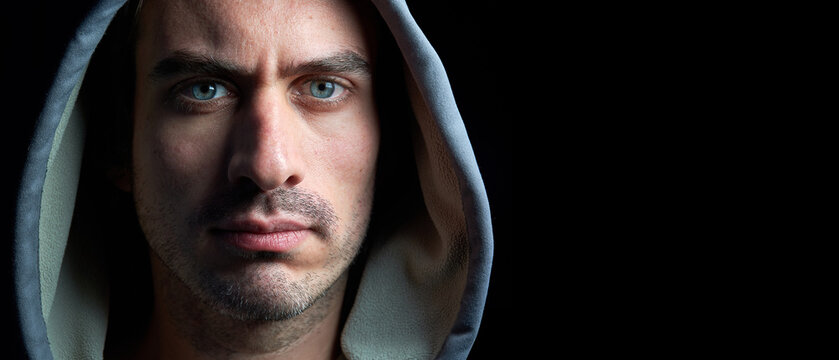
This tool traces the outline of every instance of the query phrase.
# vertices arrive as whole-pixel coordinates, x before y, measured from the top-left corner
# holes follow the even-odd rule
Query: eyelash
[[[213,78],[195,78],[182,81],[173,86],[165,101],[177,112],[185,114],[204,114],[222,110],[233,104],[238,96],[237,88],[228,82]],[[303,78],[292,85],[293,90],[291,94],[292,100],[302,105],[305,110],[314,112],[321,111],[327,112],[333,110],[351,98],[355,91],[351,82],[345,79],[333,76],[318,75]],[[189,98],[184,92],[199,84],[210,83],[223,85],[229,93],[222,97],[210,100],[202,101]],[[324,81],[335,83],[343,88],[342,92],[336,99],[319,99],[310,94],[308,90],[311,82]]]
[[[238,97],[234,86],[226,81],[210,78],[196,78],[182,81],[175,85],[169,93],[166,100],[173,108],[176,112],[187,114],[204,114],[222,110],[233,104],[235,99]],[[189,98],[184,92],[189,91],[193,86],[207,83],[218,84],[224,86],[228,93],[224,96],[210,100],[202,101]]]
[[[340,77],[319,75],[304,78],[297,82],[293,87],[295,89],[292,93],[292,99],[302,102],[305,108],[313,108],[317,111],[327,111],[332,110],[351,98],[355,91],[351,82]],[[331,82],[336,84],[343,88],[342,92],[336,99],[319,99],[308,93],[312,82],[320,81]]]

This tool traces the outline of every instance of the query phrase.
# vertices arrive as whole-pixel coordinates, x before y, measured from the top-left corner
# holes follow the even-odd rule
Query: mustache
[[[338,218],[332,205],[324,198],[313,192],[295,188],[278,188],[264,193],[254,186],[237,186],[228,188],[215,194],[202,204],[190,221],[194,225],[202,226],[217,223],[224,219],[243,214],[255,214],[270,215],[280,212],[302,216],[309,221],[313,231],[320,233],[327,238],[332,236],[338,223]]]

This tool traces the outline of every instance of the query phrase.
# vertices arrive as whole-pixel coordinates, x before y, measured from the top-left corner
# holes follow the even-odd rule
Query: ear
[[[108,177],[111,183],[117,188],[127,193],[132,193],[132,184],[130,172],[126,167],[112,167],[108,172]]]

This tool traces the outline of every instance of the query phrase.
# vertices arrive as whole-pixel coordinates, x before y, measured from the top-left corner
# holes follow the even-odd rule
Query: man
[[[438,59],[415,26],[404,3],[333,1],[148,1],[127,4],[97,49],[97,36],[81,36],[77,47],[70,46],[64,65],[42,115],[34,144],[49,143],[46,154],[35,146],[28,161],[24,180],[42,185],[21,189],[16,237],[16,291],[26,349],[32,357],[106,357],[177,359],[234,358],[319,359],[352,358],[465,358],[477,332],[488,281],[491,246],[488,206],[472,153]],[[103,2],[82,24],[79,31],[100,36],[121,3]],[[390,69],[399,69],[394,38],[406,62],[406,81]],[[21,281],[34,271],[40,281],[35,291]],[[130,201],[109,201],[120,193],[107,195],[109,183]],[[398,151],[412,136],[414,155]],[[399,128],[413,128],[414,135],[403,134]]]

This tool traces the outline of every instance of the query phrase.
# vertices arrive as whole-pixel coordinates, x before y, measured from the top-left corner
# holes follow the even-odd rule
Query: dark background
[[[470,359],[496,358],[499,353],[519,346],[508,342],[522,331],[513,299],[523,297],[515,285],[514,272],[525,263],[513,254],[512,242],[519,240],[511,236],[511,179],[513,175],[513,146],[516,132],[512,125],[520,126],[525,119],[517,119],[512,110],[511,93],[521,90],[527,83],[512,86],[508,82],[512,72],[529,72],[509,65],[516,55],[519,22],[500,1],[478,1],[408,0],[409,5],[419,24],[440,56],[447,70],[457,102],[475,151],[489,197],[494,229],[495,245],[492,275],[484,316]],[[0,153],[2,157],[2,191],[0,195],[0,254],[0,282],[2,286],[2,315],[0,325],[4,338],[3,354],[14,358],[20,353],[16,314],[11,290],[12,276],[11,240],[13,236],[15,200],[28,144],[43,101],[66,45],[93,0],[66,2],[31,1],[5,8],[1,17],[2,25],[2,80],[3,118],[0,122]]]

